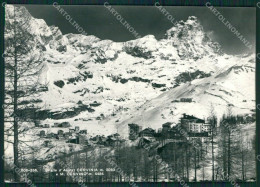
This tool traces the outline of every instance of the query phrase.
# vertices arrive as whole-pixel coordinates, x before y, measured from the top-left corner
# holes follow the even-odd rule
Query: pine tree
[[[216,142],[215,143],[215,138],[217,130],[217,119],[215,111],[213,105],[211,104],[210,112],[210,116],[208,122],[209,120],[210,126],[210,138],[211,146],[212,162],[212,181],[216,180],[215,179],[215,155],[214,151],[215,147],[214,146]]]

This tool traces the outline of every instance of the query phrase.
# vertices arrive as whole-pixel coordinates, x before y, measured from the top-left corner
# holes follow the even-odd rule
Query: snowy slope
[[[48,91],[41,92],[40,98],[42,102],[37,104],[42,110],[55,114],[66,114],[65,118],[53,117],[43,119],[42,123],[50,123],[51,125],[57,121],[68,121],[74,126],[79,125],[81,129],[85,129],[94,134],[108,134],[118,131],[126,134],[128,123],[135,122],[144,126],[159,128],[162,123],[169,121],[178,122],[178,117],[185,112],[203,118],[207,117],[210,104],[213,103],[220,116],[228,104],[234,105],[236,113],[249,113],[254,107],[254,56],[233,56],[221,53],[219,44],[211,40],[204,31],[197,17],[191,16],[185,21],[181,21],[175,26],[166,31],[164,39],[158,40],[151,34],[138,39],[125,42],[114,42],[110,40],[102,40],[94,36],[87,36],[80,34],[69,34],[63,35],[57,27],[47,25],[44,20],[33,18],[25,8],[19,8],[20,22],[28,19],[31,33],[40,44],[45,47],[42,51],[44,67],[41,76],[41,82],[44,84],[48,83]],[[184,97],[192,97],[194,102],[190,103],[181,103],[171,102]],[[12,14],[14,7],[7,5],[7,12]],[[79,111],[71,116],[65,112],[75,110]],[[11,17],[8,21],[12,22]]]
[[[253,113],[251,110],[255,108],[254,93],[255,90],[254,85],[254,77],[255,73],[254,68],[254,64],[249,63],[244,65],[234,65],[223,70],[223,72],[201,80],[195,80],[170,90],[147,102],[145,104],[130,111],[120,113],[117,119],[121,122],[116,125],[122,130],[118,131],[127,133],[127,124],[132,123],[136,123],[145,127],[151,127],[157,129],[162,127],[161,125],[167,122],[173,122],[176,124],[183,113],[185,113],[205,119],[209,116],[211,104],[212,104],[219,118],[226,112],[228,105],[234,105],[233,110],[234,114],[244,114]],[[188,103],[176,102],[176,100],[180,100],[180,98],[192,98],[194,102]],[[111,119],[107,121],[104,121],[104,124],[114,122],[109,122],[116,119]]]

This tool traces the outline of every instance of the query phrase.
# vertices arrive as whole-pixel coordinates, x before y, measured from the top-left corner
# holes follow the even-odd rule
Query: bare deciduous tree
[[[5,112],[5,141],[13,144],[13,151],[14,165],[19,168],[19,143],[26,143],[19,140],[19,133],[22,133],[29,129],[21,128],[23,122],[27,122],[30,121],[25,113],[25,109],[29,109],[34,107],[32,96],[36,93],[39,86],[39,75],[42,69],[42,64],[40,52],[42,45],[37,42],[26,27],[31,18],[30,16],[21,16],[22,7],[8,5],[6,9],[6,18],[4,35],[5,43],[5,55],[4,53],[5,61],[5,100],[4,104]],[[14,180],[18,182],[18,174],[14,172]],[[8,137],[13,137],[12,142]]]

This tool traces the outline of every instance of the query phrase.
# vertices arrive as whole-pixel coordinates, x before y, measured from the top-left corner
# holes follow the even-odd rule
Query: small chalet
[[[181,97],[180,102],[192,102],[192,98],[182,98]]]
[[[79,134],[87,134],[87,130],[81,130],[80,129]]]
[[[58,135],[63,135],[64,131],[62,130],[58,130]]]
[[[58,130],[56,138],[58,139],[62,139],[64,135],[64,134],[63,130]]]
[[[54,133],[48,133],[46,136],[46,138],[53,138],[54,137]]]
[[[115,137],[111,136],[108,136],[107,140],[106,141],[106,145],[109,146],[115,146],[116,141],[117,141]]]
[[[40,131],[39,135],[41,138],[45,137],[45,131],[43,130],[41,131]]]
[[[58,127],[66,128],[71,127],[70,123],[68,122],[63,122],[59,124]]]
[[[155,130],[151,128],[147,128],[145,129],[139,133],[139,136],[142,137],[154,137],[155,133]]]
[[[52,145],[51,141],[47,140],[45,140],[43,144],[45,147],[51,147]]]
[[[66,142],[69,143],[78,144],[79,141],[77,137],[75,137],[70,139]]]
[[[44,124],[44,128],[50,128],[50,125],[48,124]]]
[[[165,122],[162,126],[162,133],[166,133],[170,130],[171,126],[172,123],[168,122],[166,124]]]
[[[164,124],[163,123],[163,128],[158,130],[158,133],[155,134],[156,139],[161,140],[170,139],[174,139],[178,140],[182,138],[182,136],[178,129],[178,124],[172,127],[171,126],[172,123],[168,122]]]
[[[120,137],[120,134],[116,133],[112,135],[113,137],[118,138]]]
[[[182,134],[178,131],[176,126],[175,126],[170,129],[169,130],[167,136],[167,138],[172,139],[179,139],[181,135]]]
[[[79,133],[80,129],[79,126],[75,126],[75,133]]]
[[[69,132],[65,132],[63,136],[64,136],[65,139],[69,139],[70,133]]]
[[[70,127],[69,132],[70,134],[75,133],[75,129],[71,128]]]
[[[53,127],[58,127],[59,125],[59,123],[54,123]]]
[[[106,137],[97,135],[97,136],[94,137],[90,139],[92,142],[93,143],[102,145],[106,145],[106,141],[108,139]]]
[[[40,123],[40,121],[38,120],[34,120],[35,127],[39,127]]]

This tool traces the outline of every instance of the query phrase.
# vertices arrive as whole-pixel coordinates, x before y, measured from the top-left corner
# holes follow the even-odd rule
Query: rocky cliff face
[[[211,41],[204,31],[202,26],[197,18],[193,16],[190,16],[186,22],[182,21],[181,21],[174,27],[173,27],[166,32],[166,38],[171,42],[173,46],[177,48],[178,54],[182,59],[194,59],[195,61],[202,58],[204,56],[212,54],[215,54],[222,55],[218,52],[220,51],[220,47],[218,43],[216,42]]]
[[[44,47],[40,49],[43,56],[44,69],[40,76],[42,83],[48,83],[48,91],[41,92],[40,96],[41,102],[36,104],[41,108],[39,112],[55,114],[56,117],[46,115],[42,123],[53,123],[57,120],[67,120],[74,126],[79,125],[81,129],[85,129],[94,134],[107,134],[115,132],[120,126],[126,133],[128,121],[156,128],[161,127],[162,122],[176,121],[182,112],[195,114],[199,111],[199,117],[205,117],[212,101],[218,109],[223,111],[226,105],[233,104],[237,113],[247,113],[254,108],[254,60],[253,56],[233,56],[222,53],[218,43],[211,41],[196,17],[192,16],[185,21],[181,21],[175,26],[166,31],[165,38],[160,40],[151,35],[125,42],[114,42],[110,40],[102,40],[94,36],[87,36],[79,34],[69,34],[63,35],[57,27],[47,25],[44,20],[33,18],[25,8],[21,7],[15,12],[21,23],[27,20],[29,31],[34,37],[34,41],[39,43]],[[171,101],[180,99],[182,97],[192,97],[194,102],[190,104],[177,104]],[[12,24],[14,12],[12,6],[8,5],[6,10],[8,15],[6,22]],[[177,113],[169,117],[168,113]],[[56,118],[61,115],[65,118]],[[251,81],[245,84],[245,80]],[[244,104],[241,100],[247,100]]]

